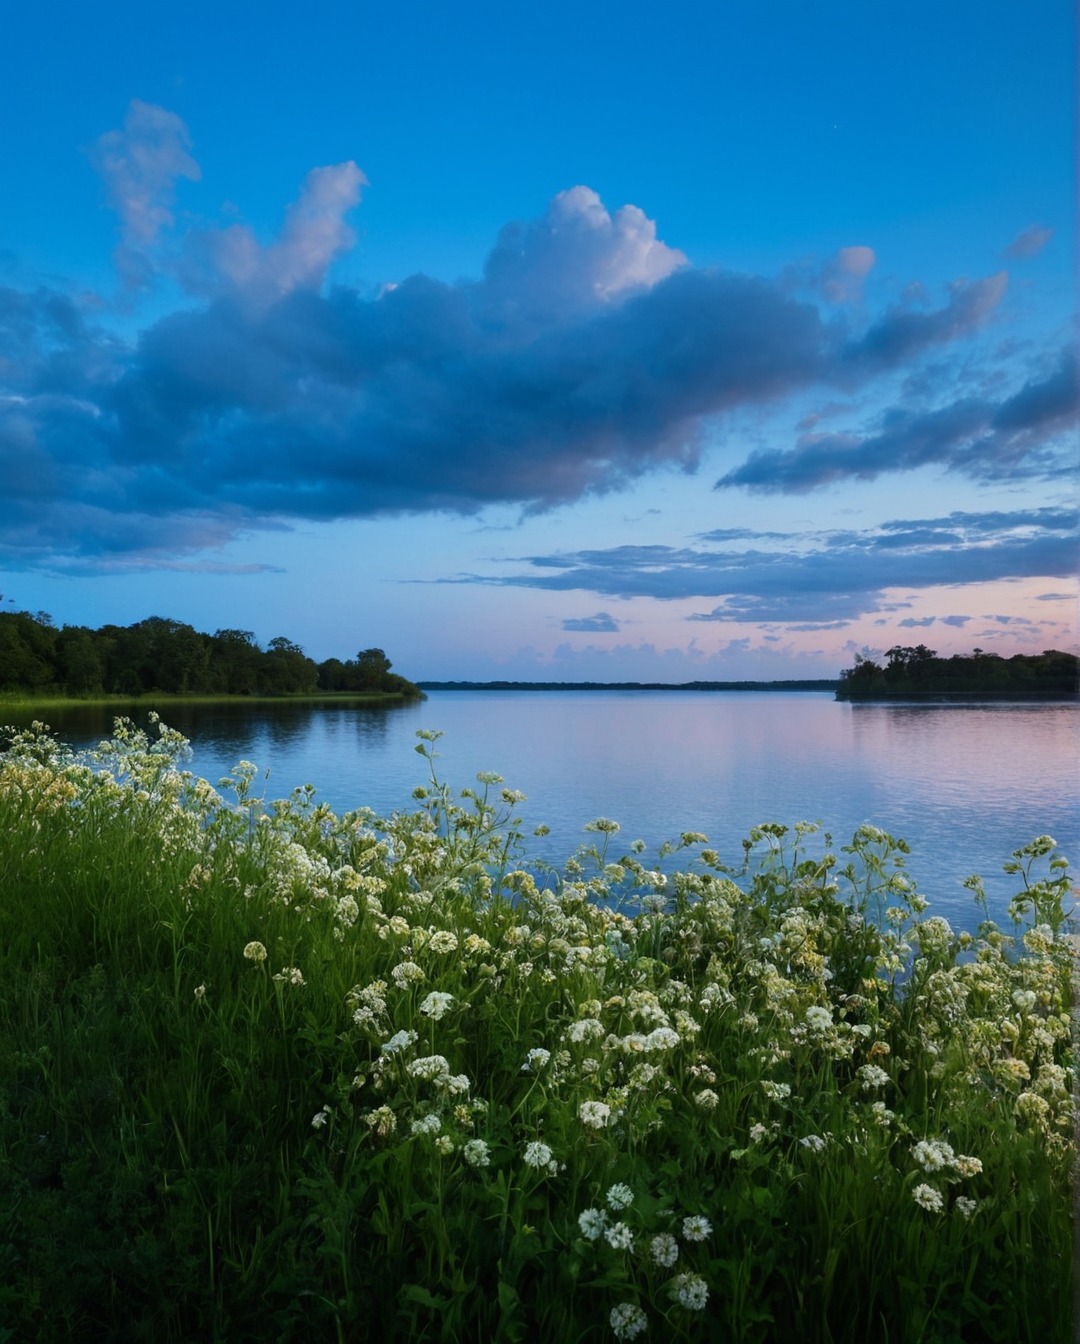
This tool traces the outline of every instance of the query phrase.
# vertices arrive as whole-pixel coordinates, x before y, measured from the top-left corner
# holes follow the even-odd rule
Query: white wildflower
[[[579,1118],[587,1127],[595,1129],[603,1129],[608,1124],[611,1114],[611,1108],[606,1103],[595,1101],[586,1101],[579,1106]]]
[[[322,1109],[313,1116],[311,1123],[313,1128],[320,1129],[326,1125],[330,1116],[330,1112],[326,1109]]]
[[[707,1239],[712,1233],[712,1226],[708,1219],[700,1215],[693,1215],[683,1219],[682,1226],[682,1235],[687,1241],[696,1242],[701,1242]]]
[[[420,1013],[431,1018],[436,1021],[440,1020],[446,1013],[453,1002],[453,994],[439,991],[433,991],[426,996],[419,1006]]]
[[[265,962],[268,954],[266,948],[261,942],[256,941],[252,941],[245,945],[243,952],[244,958],[257,963]]]
[[[690,1273],[682,1273],[675,1278],[672,1287],[673,1297],[684,1307],[691,1310],[703,1310],[708,1300],[708,1288],[703,1278],[698,1275]]]
[[[913,1199],[923,1209],[933,1212],[940,1212],[944,1206],[944,1201],[940,1191],[929,1185],[924,1183],[916,1186],[912,1192]]]
[[[890,1080],[890,1076],[884,1069],[872,1064],[867,1064],[858,1069],[857,1074],[861,1081],[862,1089],[868,1091],[885,1086]]]
[[[390,1107],[383,1105],[364,1117],[367,1124],[378,1136],[385,1137],[396,1129],[397,1125],[396,1117]]]
[[[594,1208],[590,1208],[583,1211],[578,1218],[578,1224],[582,1233],[588,1240],[595,1241],[601,1236],[607,1223],[607,1216],[604,1211]]]
[[[620,1211],[628,1209],[633,1202],[634,1195],[629,1185],[620,1182],[612,1185],[607,1192],[606,1201],[611,1210]]]
[[[537,1072],[547,1064],[551,1056],[551,1052],[542,1048],[534,1048],[528,1051],[525,1061],[521,1067],[523,1072]]]
[[[791,1089],[789,1085],[785,1083],[779,1083],[766,1080],[761,1083],[762,1090],[767,1098],[774,1101],[780,1101],[785,1100],[791,1096]]]
[[[653,1237],[650,1244],[650,1253],[654,1262],[665,1268],[671,1268],[676,1262],[679,1255],[678,1244],[674,1236],[668,1233],[662,1233]]]
[[[437,1114],[430,1114],[422,1118],[413,1120],[410,1127],[412,1135],[433,1135],[438,1134],[441,1128],[441,1120]]]
[[[569,1042],[577,1043],[599,1039],[604,1033],[602,1023],[594,1017],[587,1017],[571,1023],[566,1032],[566,1038]]]
[[[966,1196],[958,1196],[955,1201],[955,1207],[958,1213],[965,1218],[970,1218],[976,1210],[978,1202],[974,1199]]]
[[[678,1033],[671,1028],[662,1026],[656,1028],[645,1037],[642,1048],[647,1051],[653,1051],[673,1048],[679,1044],[681,1039]]]
[[[416,1058],[407,1065],[407,1073],[411,1076],[431,1081],[449,1077],[449,1068],[448,1061],[442,1055],[432,1055]]]
[[[912,1155],[917,1163],[928,1173],[941,1171],[952,1165],[954,1161],[954,1151],[949,1144],[941,1140],[921,1140],[914,1146]]]
[[[465,1143],[462,1150],[462,1154],[468,1165],[477,1168],[483,1168],[490,1165],[490,1149],[488,1143],[481,1139],[473,1139]]]
[[[547,1145],[539,1141],[531,1141],[525,1147],[523,1159],[526,1165],[535,1168],[548,1167],[552,1162],[552,1151]]]
[[[612,1247],[617,1250],[629,1250],[633,1244],[633,1234],[628,1225],[622,1222],[618,1222],[605,1229],[604,1234],[605,1238]]]
[[[630,1340],[647,1330],[647,1317],[640,1307],[632,1303],[620,1303],[610,1311],[609,1320],[616,1340]]]
[[[383,1054],[392,1054],[408,1048],[419,1039],[416,1031],[404,1029],[396,1033],[381,1046]]]
[[[391,978],[399,988],[404,988],[410,984],[419,982],[425,978],[423,970],[413,961],[404,961],[393,968],[391,972]]]

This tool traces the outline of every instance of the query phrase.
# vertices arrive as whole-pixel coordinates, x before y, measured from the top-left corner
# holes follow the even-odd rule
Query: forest
[[[842,671],[836,699],[848,700],[967,696],[985,697],[1068,698],[1076,696],[1080,682],[1080,662],[1076,654],[1047,649],[1038,655],[1017,654],[1007,658],[976,648],[971,655],[940,656],[924,645],[895,646],[887,651],[885,666],[856,654],[854,667]]]
[[[367,648],[348,660],[330,658],[318,663],[306,655],[300,646],[285,636],[274,637],[264,649],[250,630],[220,629],[209,635],[177,620],[152,616],[128,626],[105,625],[97,629],[74,625],[56,627],[48,613],[0,612],[0,695],[93,697],[107,695],[138,696],[153,692],[178,695],[276,695],[332,692],[422,695],[412,682],[391,671],[392,663],[381,648]]]

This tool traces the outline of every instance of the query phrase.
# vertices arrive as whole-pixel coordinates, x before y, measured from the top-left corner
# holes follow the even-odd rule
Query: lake
[[[268,798],[286,796],[297,784],[312,783],[337,812],[366,804],[381,814],[414,807],[412,789],[427,780],[427,765],[414,751],[417,729],[442,731],[437,768],[454,789],[474,783],[478,771],[496,771],[529,798],[522,810],[532,856],[560,862],[585,840],[584,823],[602,815],[620,822],[619,843],[641,837],[650,849],[688,829],[705,833],[726,863],[741,861],[741,839],[760,822],[820,821],[840,845],[866,820],[908,841],[913,850],[907,868],[935,911],[968,928],[978,917],[961,881],[973,871],[982,874],[998,915],[1016,887],[1000,870],[1012,850],[1045,832],[1055,836],[1066,856],[1080,855],[1080,707],[1076,703],[842,704],[825,692],[441,691],[420,702],[380,709],[290,704],[169,706],[166,720],[192,739],[192,769],[214,782],[243,758],[270,772],[260,787]],[[52,716],[56,732],[79,748],[97,743],[111,722],[100,710],[80,709]],[[530,834],[542,822],[552,829],[543,841]]]

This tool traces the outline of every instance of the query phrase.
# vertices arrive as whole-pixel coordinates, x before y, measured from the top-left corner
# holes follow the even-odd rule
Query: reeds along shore
[[[755,827],[738,873],[726,870],[703,836],[688,833],[653,857],[604,818],[592,823],[591,846],[554,873],[523,869],[522,797],[488,774],[458,796],[436,777],[436,734],[420,734],[428,780],[415,791],[416,811],[382,820],[363,809],[336,817],[309,789],[264,806],[249,762],[216,787],[183,772],[183,738],[160,725],[152,739],[122,720],[97,761],[74,760],[41,729],[11,734],[0,763],[0,1332],[2,1340],[548,1340],[1063,1341],[1071,1338],[1071,1068],[1067,866],[1044,836],[1010,858],[1018,893],[1003,928],[989,920],[973,880],[973,933],[952,930],[907,878],[904,843],[869,825],[823,858],[806,858],[807,825]]]

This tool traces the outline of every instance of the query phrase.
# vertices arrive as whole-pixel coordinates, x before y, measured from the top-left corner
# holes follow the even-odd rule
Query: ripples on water
[[[382,709],[278,705],[169,706],[165,719],[193,741],[192,769],[214,782],[242,758],[271,771],[264,787],[267,798],[285,796],[297,785],[311,782],[336,811],[366,805],[381,813],[413,809],[412,789],[427,780],[427,765],[414,751],[416,729],[442,730],[438,771],[456,789],[474,782],[477,771],[494,770],[529,797],[522,810],[531,853],[558,864],[584,840],[583,825],[596,816],[612,817],[622,825],[620,842],[642,837],[652,849],[686,829],[704,832],[727,863],[741,860],[741,839],[760,821],[820,821],[842,845],[862,822],[871,822],[912,845],[908,869],[936,911],[969,928],[978,919],[962,881],[972,871],[983,874],[997,914],[1014,891],[1014,881],[999,872],[1012,850],[1045,832],[1055,836],[1067,856],[1080,853],[1077,765],[1080,760],[1080,708],[1074,703],[911,705],[849,705],[822,693],[584,692],[433,692],[425,702]],[[93,745],[110,730],[110,718],[99,710],[76,710],[54,718],[57,732],[77,746]],[[552,829],[542,842],[530,834],[541,821]]]

